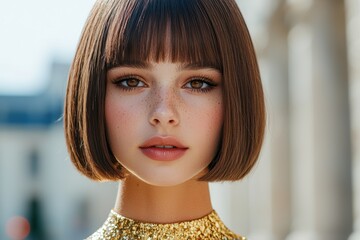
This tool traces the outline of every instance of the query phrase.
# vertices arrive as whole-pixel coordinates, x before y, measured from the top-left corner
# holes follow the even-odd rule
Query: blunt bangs
[[[221,71],[220,51],[215,32],[208,15],[204,11],[204,7],[200,1],[188,0],[159,0],[155,1],[145,0],[129,1],[121,11],[114,11],[115,16],[110,24],[105,49],[106,68],[109,69],[115,66],[130,63],[142,62],[151,60],[156,62],[168,60],[172,62],[182,62],[191,63],[202,66],[207,66],[215,68]]]

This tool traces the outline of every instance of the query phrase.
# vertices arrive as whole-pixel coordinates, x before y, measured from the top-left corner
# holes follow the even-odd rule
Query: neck
[[[150,185],[132,176],[129,176],[119,184],[119,190],[114,210],[124,216],[138,221],[156,223],[171,223],[197,219],[209,214],[212,210],[208,183],[192,180],[176,186],[166,187],[161,187]]]

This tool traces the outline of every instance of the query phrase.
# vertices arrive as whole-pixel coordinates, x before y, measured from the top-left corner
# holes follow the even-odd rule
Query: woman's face
[[[107,74],[107,82],[105,104],[105,115],[108,140],[113,154],[127,171],[141,180],[149,184],[159,186],[171,186],[183,183],[204,173],[208,165],[215,156],[219,142],[223,119],[222,88],[222,76],[218,70],[210,67],[201,67],[179,63],[165,62],[154,62],[150,61],[138,63],[134,65],[124,65],[110,69]]]

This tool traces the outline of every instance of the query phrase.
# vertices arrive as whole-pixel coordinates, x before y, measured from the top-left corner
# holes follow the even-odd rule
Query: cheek
[[[137,122],[134,120],[138,119],[137,110],[130,104],[126,104],[122,101],[116,98],[110,96],[105,99],[105,120],[108,139],[112,147],[113,145],[112,143],[121,141],[121,137],[131,134],[132,127]]]
[[[126,117],[128,114],[126,108],[124,108],[120,105],[121,106],[112,103],[111,101],[106,101],[105,108],[105,117],[106,125],[108,132],[109,133],[113,133],[115,129],[119,129],[119,128],[125,120],[126,122],[127,117]]]
[[[209,139],[214,139],[213,144],[215,148],[218,146],[219,141],[223,124],[223,112],[222,105],[220,104],[218,105],[212,109],[208,115],[208,131]]]
[[[192,127],[186,131],[194,139],[193,141],[196,145],[201,142],[200,147],[204,153],[212,159],[217,150],[219,145],[219,141],[221,137],[221,132],[223,124],[223,108],[220,100],[218,102],[210,104],[204,105],[200,108],[193,109],[192,113],[187,116],[188,121],[187,125]]]
[[[195,124],[197,125],[197,128],[202,129],[207,136],[212,138],[209,139],[214,139],[214,137],[218,137],[219,134],[223,124],[223,109],[221,101],[219,101],[213,104],[209,104],[210,107],[206,107],[201,111],[197,111],[197,115]]]

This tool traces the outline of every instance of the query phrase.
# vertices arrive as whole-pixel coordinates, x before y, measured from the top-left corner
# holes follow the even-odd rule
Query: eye
[[[124,77],[114,80],[113,83],[115,84],[119,87],[125,90],[135,90],[133,89],[140,88],[148,86],[141,80],[140,81],[137,77],[127,76],[129,77]]]
[[[116,83],[124,87],[128,87],[132,88],[139,87],[143,87],[145,86],[144,82],[141,81],[135,78],[125,78],[127,79],[122,79]]]
[[[204,81],[200,80],[193,80],[189,82],[188,85],[190,85],[191,88],[199,89],[202,88],[207,85]]]
[[[216,86],[216,85],[209,80],[200,78],[196,78],[191,80],[184,85],[184,89],[185,88],[195,91],[208,91],[212,89],[212,88]]]

